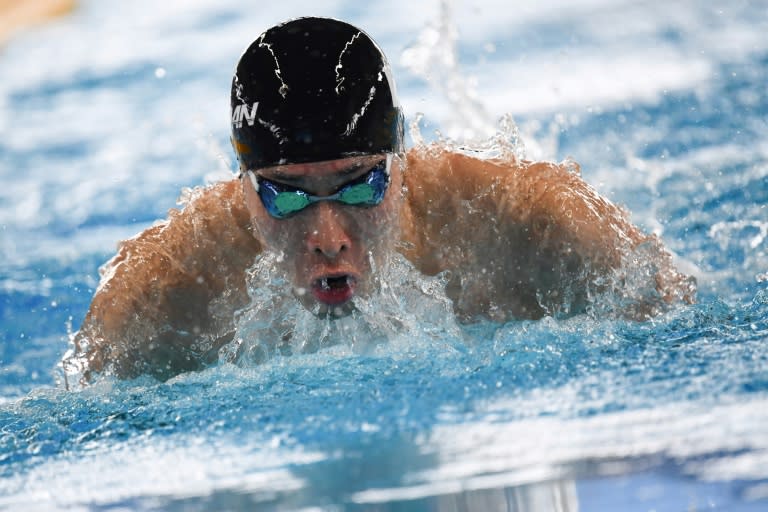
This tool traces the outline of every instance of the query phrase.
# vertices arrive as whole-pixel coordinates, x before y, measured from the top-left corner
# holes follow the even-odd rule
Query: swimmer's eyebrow
[[[265,179],[272,180],[288,185],[294,185],[303,183],[306,179],[311,177],[311,174],[300,174],[302,175],[284,173],[278,169],[273,169],[262,175]],[[340,170],[333,174],[332,176],[336,178],[346,178],[359,173],[361,169],[368,167],[368,162],[361,162]]]

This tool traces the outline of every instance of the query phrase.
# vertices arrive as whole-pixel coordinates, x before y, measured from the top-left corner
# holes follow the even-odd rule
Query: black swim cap
[[[231,89],[232,142],[242,170],[276,165],[330,160],[352,156],[403,151],[403,117],[397,101],[389,65],[382,51],[366,33],[351,25],[334,19],[308,17],[292,20],[268,29],[251,44],[238,62]]]

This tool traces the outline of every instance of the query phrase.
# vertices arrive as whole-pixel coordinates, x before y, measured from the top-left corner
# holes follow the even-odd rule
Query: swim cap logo
[[[242,128],[243,120],[244,118],[249,126],[253,126],[255,122],[258,102],[254,102],[249,113],[248,104],[241,104],[236,106],[232,114],[232,123],[235,128]]]

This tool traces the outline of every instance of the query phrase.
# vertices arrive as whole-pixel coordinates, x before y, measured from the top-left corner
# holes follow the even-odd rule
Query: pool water
[[[0,509],[9,510],[703,510],[766,510],[768,503],[768,91],[768,5],[762,1],[729,2],[596,0],[525,2],[403,2],[310,4],[291,0],[266,7],[234,1],[118,2],[83,1],[73,15],[19,35],[0,52],[0,249]],[[98,267],[114,253],[117,241],[141,231],[174,207],[182,189],[232,177],[233,163],[228,144],[228,87],[238,55],[261,30],[283,19],[307,14],[337,16],[367,29],[391,58],[404,111],[425,139],[482,140],[493,134],[502,115],[511,113],[528,157],[580,162],[585,180],[632,212],[633,221],[660,236],[699,285],[699,301],[643,323],[585,316],[457,327],[437,299],[426,299],[424,316],[409,316],[409,329],[363,351],[354,343],[342,343],[308,354],[273,355],[261,364],[225,364],[160,383],[146,377],[127,382],[104,380],[82,390],[65,391],[59,364],[98,284]]]

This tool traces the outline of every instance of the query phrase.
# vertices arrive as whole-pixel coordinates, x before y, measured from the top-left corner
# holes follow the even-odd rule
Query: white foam
[[[464,490],[519,486],[559,479],[568,474],[568,465],[590,460],[607,473],[628,470],[615,465],[617,459],[637,459],[647,456],[663,456],[678,460],[692,460],[682,466],[685,473],[710,481],[724,481],[737,479],[758,480],[768,478],[768,441],[763,427],[768,419],[768,401],[764,398],[717,404],[688,402],[617,413],[604,413],[592,417],[568,418],[561,405],[570,398],[584,406],[583,397],[573,396],[572,390],[560,388],[551,391],[541,390],[524,399],[495,401],[475,413],[483,419],[472,422],[449,420],[456,415],[451,411],[445,411],[446,421],[435,427],[421,447],[422,454],[435,456],[439,461],[432,468],[406,475],[404,480],[411,484],[392,488],[378,488],[361,491],[351,498],[357,503],[378,503],[416,498]],[[541,410],[541,403],[549,402],[560,411],[556,416],[534,417],[511,422],[503,418],[512,411]],[[706,457],[704,462],[696,462],[695,457]]]
[[[518,114],[531,114],[557,111],[561,109],[574,110],[602,109],[637,101],[653,103],[665,92],[686,90],[705,81],[712,73],[710,63],[704,59],[690,59],[682,55],[671,55],[658,51],[633,51],[619,53],[608,50],[598,55],[591,54],[576,56],[565,54],[560,58],[532,64],[511,61],[484,66],[484,71],[478,73],[478,81],[483,84],[482,98],[498,112],[514,112]]]
[[[90,509],[99,505],[110,505],[133,498],[156,499],[171,496],[177,499],[206,497],[214,491],[225,490],[256,495],[262,493],[267,496],[295,491],[304,487],[303,480],[294,475],[286,468],[293,464],[307,464],[323,459],[324,455],[300,450],[290,451],[271,446],[268,438],[260,446],[251,440],[216,440],[188,435],[165,439],[153,436],[78,454],[76,458],[63,455],[52,458],[20,475],[4,479],[0,499],[0,507],[33,511]]]

